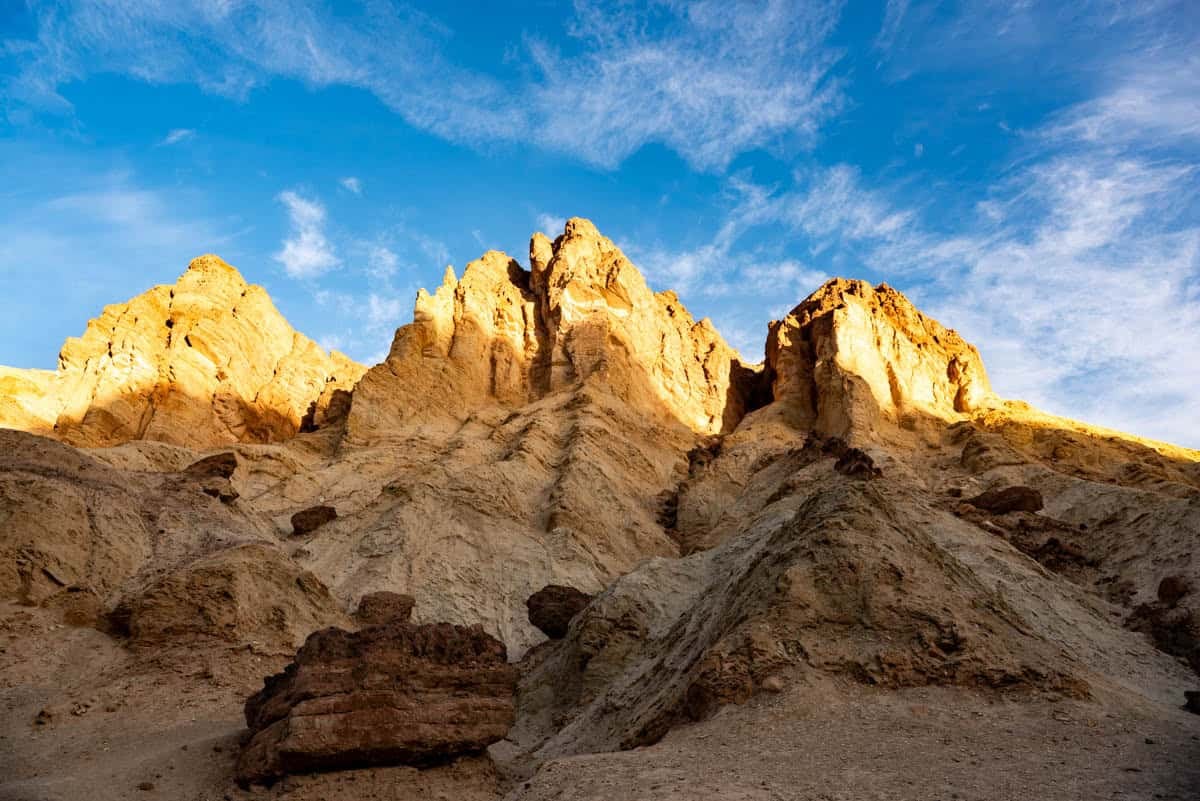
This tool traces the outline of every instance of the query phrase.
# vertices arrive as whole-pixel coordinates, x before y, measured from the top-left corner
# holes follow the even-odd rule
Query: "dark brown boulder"
[[[324,505],[317,505],[293,514],[291,520],[294,535],[306,535],[337,518],[337,513],[335,507]]]
[[[1003,514],[1016,511],[1029,512],[1037,512],[1045,506],[1041,493],[1035,489],[1025,486],[1013,486],[998,490],[990,490],[972,498],[966,499],[966,503],[994,514]]]
[[[1173,575],[1162,578],[1157,589],[1157,596],[1159,601],[1168,606],[1175,606],[1190,590],[1190,583],[1185,576]]]
[[[384,591],[379,591],[366,594],[361,598],[354,614],[355,619],[362,625],[378,625],[393,622],[405,622],[409,621],[416,600],[410,595]]]
[[[548,585],[526,599],[529,622],[552,639],[560,639],[566,635],[570,621],[573,617],[590,603],[592,596],[571,587],[559,585]]]
[[[223,452],[200,459],[187,467],[183,472],[193,477],[200,478],[220,478],[227,479],[232,478],[238,465],[237,455],[232,452]]]
[[[242,785],[268,783],[288,774],[397,764],[429,766],[481,751],[506,735],[515,718],[514,696],[519,671],[507,662],[504,645],[478,627],[466,628],[445,623],[421,625],[394,621],[353,633],[332,627],[311,634],[284,672],[265,679],[264,688],[246,701],[245,714],[251,736],[238,760],[237,779]]]

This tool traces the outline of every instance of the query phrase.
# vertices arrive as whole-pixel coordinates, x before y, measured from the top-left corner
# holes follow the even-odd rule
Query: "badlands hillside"
[[[491,251],[416,300],[413,322],[398,329],[386,360],[369,369],[294,332],[261,290],[213,255],[196,259],[177,282],[108,308],[66,344],[55,372],[0,369],[0,698],[0,799],[664,799],[1198,799],[1200,784],[1200,453],[1054,417],[993,394],[978,350],[887,286],[832,279],[768,329],[764,365],[745,365],[707,320],[695,321],[672,292],[652,293],[637,268],[587,220],[572,219],[558,238],[533,235],[528,266]]]

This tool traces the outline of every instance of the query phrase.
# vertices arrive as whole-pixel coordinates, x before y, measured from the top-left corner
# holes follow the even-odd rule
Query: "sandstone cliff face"
[[[1200,663],[1200,454],[1096,429],[992,398],[977,351],[887,287],[833,280],[772,327],[763,371],[742,367],[706,322],[695,323],[670,293],[653,294],[617,248],[580,219],[554,240],[534,236],[529,271],[493,251],[418,299],[414,322],[398,331],[390,356],[350,392],[322,359],[269,325],[238,329],[254,297],[210,262],[172,290],[153,291],[105,317],[65,351],[60,374],[0,371],[0,413],[29,427],[62,419],[62,437],[174,437],[183,423],[222,443],[214,452],[141,439],[84,453],[58,441],[0,430],[0,603],[6,603],[0,682],[12,691],[0,793],[122,798],[151,775],[171,797],[216,797],[231,791],[240,726],[230,722],[264,675],[284,668],[299,640],[328,625],[386,624],[375,630],[318,634],[250,706],[251,745],[240,766],[245,781],[322,768],[340,769],[328,781],[292,776],[279,793],[298,800],[396,793],[395,768],[352,768],[406,760],[424,764],[489,744],[514,799],[658,796],[667,749],[690,737],[702,758],[721,753],[737,769],[672,786],[686,798],[745,796],[741,766],[762,755],[773,719],[790,739],[761,775],[827,744],[827,726],[796,721],[837,721],[848,698],[869,722],[832,746],[843,779],[846,752],[884,736],[909,762],[917,700],[958,697],[956,710],[924,721],[957,747],[976,733],[981,697],[1040,721],[1028,738],[1007,732],[1000,744],[1062,742],[1060,710],[1119,729],[1120,745],[1149,719],[1173,720]],[[589,785],[576,779],[595,752],[649,744],[682,721],[693,722],[656,746],[608,758],[614,772]],[[112,408],[53,406],[68,382],[127,399]],[[72,710],[95,695],[127,706],[127,714],[61,713],[27,736],[41,706]],[[63,746],[113,741],[110,782],[96,783],[93,753]],[[1170,750],[1154,747],[1136,777],[1179,772]],[[412,788],[438,774],[449,781],[481,757],[404,776]],[[207,372],[216,352],[277,362]],[[1103,785],[1091,748],[1076,751],[1076,770]],[[277,432],[255,403],[296,411]],[[878,726],[880,702],[902,710],[900,726]],[[346,426],[286,439],[347,411]],[[515,711],[505,655],[522,663]],[[208,381],[212,392],[192,407],[181,389]],[[189,750],[144,748],[168,734]],[[324,384],[315,409],[291,402]],[[1175,728],[1167,739],[1185,744],[1198,729]],[[744,737],[726,737],[730,719],[744,721]],[[133,719],[143,740],[119,739]],[[316,508],[322,525],[293,525]],[[795,791],[776,774],[774,796]],[[1029,762],[1043,786],[1045,759]],[[204,763],[189,774],[182,753]]]
[[[530,271],[494,250],[468,265],[460,281],[450,269],[433,296],[422,290],[416,300],[413,323],[398,330],[387,360],[368,372],[356,390],[348,424],[351,436],[360,442],[389,434],[400,421],[446,415],[460,418],[486,406],[515,407],[591,381],[636,408],[706,434],[730,429],[745,411],[739,377],[747,371],[708,320],[694,321],[673,292],[653,293],[625,255],[590,222],[576,217],[553,242],[539,232],[530,242]]]
[[[38,390],[17,397],[21,411],[0,405],[0,425],[47,433],[79,447],[109,446],[136,439],[156,440],[201,448],[223,443],[277,441],[295,435],[307,414],[318,418],[333,399],[334,389],[350,390],[365,368],[339,353],[327,354],[312,341],[294,331],[275,308],[263,287],[248,285],[234,268],[212,255],[195,259],[174,286],[158,286],[126,303],[106,307],[100,318],[91,321],[81,337],[67,340],[62,349],[57,372],[52,379],[30,370],[24,377],[27,383],[38,383]]]
[[[988,404],[993,395],[978,350],[952,331],[918,311],[901,293],[884,284],[875,287],[859,280],[831,279],[769,330],[766,351],[767,363],[773,376],[773,397],[787,407],[798,426],[837,436],[869,435],[881,420],[913,424],[915,416],[926,415],[951,422]]]

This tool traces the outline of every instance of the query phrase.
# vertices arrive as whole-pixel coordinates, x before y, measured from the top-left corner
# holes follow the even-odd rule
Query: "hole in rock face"
[[[174,324],[174,323],[173,319],[168,318],[165,322],[165,326],[169,329],[173,328]]]
[[[190,348],[190,347],[194,347],[190,339],[190,336],[185,336],[184,340],[186,345]]]

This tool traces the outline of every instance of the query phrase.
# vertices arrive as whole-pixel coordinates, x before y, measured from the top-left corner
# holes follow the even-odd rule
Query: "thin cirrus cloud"
[[[160,145],[169,146],[181,143],[194,137],[196,133],[195,129],[177,128],[169,131],[165,137],[161,140]]]
[[[337,267],[341,262],[325,232],[326,216],[325,208],[318,200],[304,197],[291,189],[278,194],[278,199],[287,209],[290,225],[290,232],[283,242],[281,248],[274,256],[290,277],[300,279],[313,279]]]
[[[191,82],[208,92],[242,99],[274,77],[294,78],[316,87],[343,85],[367,89],[414,126],[469,145],[521,141],[554,150],[603,167],[614,167],[646,143],[669,146],[699,170],[722,170],[737,154],[757,147],[791,151],[813,145],[822,125],[842,107],[842,86],[832,72],[839,56],[827,43],[840,16],[839,2],[790,3],[776,0],[754,5],[700,2],[682,6],[666,3],[635,12],[623,3],[577,2],[566,31],[576,47],[566,56],[545,41],[531,37],[525,42],[534,71],[515,85],[448,62],[440,50],[446,31],[423,14],[387,4],[369,4],[356,14],[334,14],[321,6],[296,0],[263,0],[234,4],[182,0],[172,3],[101,0],[55,3],[34,1],[38,30],[34,39],[4,42],[19,68],[1,89],[10,108],[64,114],[72,109],[59,87],[97,73],[115,72],[156,84]]]
[[[893,200],[889,191],[868,186],[857,168],[839,165],[797,172],[794,184],[782,190],[731,179],[736,199],[714,240],[696,249],[649,258],[700,296],[725,280],[745,281],[744,269],[726,267],[726,256],[749,233],[766,225],[780,226],[819,263],[845,257],[900,284],[924,308],[980,346],[995,388],[1004,396],[1022,398],[1051,411],[1151,436],[1200,446],[1200,362],[1194,358],[1195,343],[1200,341],[1200,228],[1185,203],[1200,177],[1200,165],[1192,151],[1146,156],[1145,148],[1164,141],[1163,119],[1137,129],[1109,126],[1114,108],[1122,108],[1130,86],[1125,81],[1104,95],[1067,109],[1029,136],[1031,149],[989,188],[976,216],[951,230],[934,230],[923,221],[920,195],[909,206]],[[747,328],[765,329],[767,311],[760,304],[734,305],[721,312]],[[1191,136],[1191,119],[1183,114],[1164,138]],[[804,294],[818,285],[814,273]]]
[[[360,179],[354,176],[350,176],[341,179],[339,183],[346,190],[356,195],[360,195],[362,192],[362,185]]]

